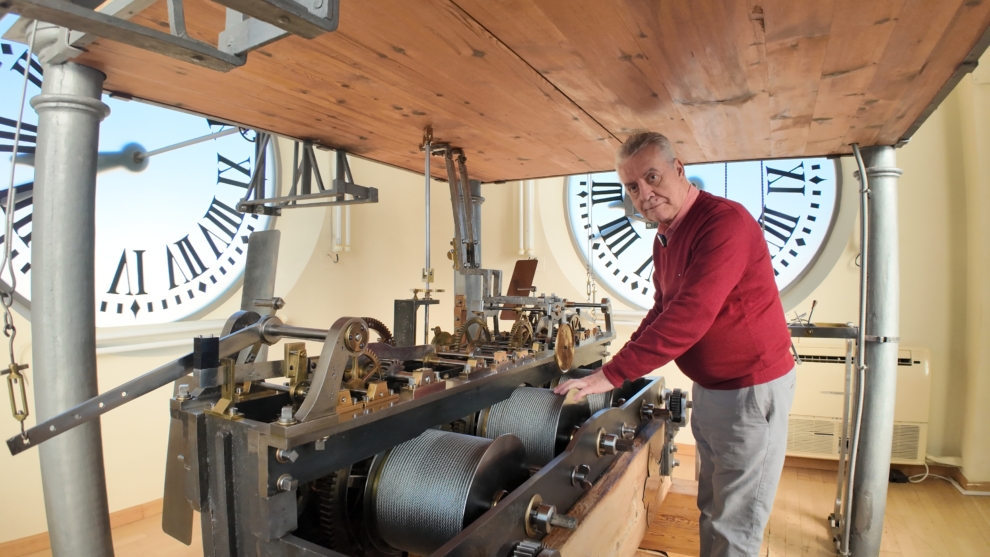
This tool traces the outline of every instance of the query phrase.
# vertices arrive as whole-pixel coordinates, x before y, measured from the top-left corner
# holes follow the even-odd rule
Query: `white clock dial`
[[[837,209],[838,173],[835,161],[818,158],[704,164],[685,166],[688,179],[703,191],[734,200],[745,206],[761,226],[771,255],[778,289],[782,292],[795,283],[816,260],[830,232]],[[652,254],[655,226],[627,210],[630,206],[617,172],[570,176],[566,185],[566,207],[572,239],[584,262],[589,265],[598,281],[613,295],[634,307],[647,309],[653,306],[654,287],[652,282],[653,262]]]
[[[254,231],[267,229],[272,222],[269,216],[238,213],[235,208],[245,192],[256,161],[254,133],[198,117],[134,101],[125,101],[105,95],[103,99],[112,113],[101,123],[96,198],[96,252],[95,265],[97,325],[102,327],[171,322],[201,313],[239,282],[245,262],[248,238]],[[22,304],[30,305],[31,249],[34,179],[34,156],[37,116],[28,103],[25,109],[15,171],[14,235],[0,242],[11,241],[17,297]],[[28,99],[40,93],[41,67],[33,58],[28,64],[25,46],[5,41],[0,44],[0,208],[6,211],[13,139],[25,69],[29,70]],[[135,162],[134,152],[148,152],[229,129],[233,133],[149,157],[143,162]],[[264,174],[266,195],[273,196],[277,180],[274,148],[270,146]],[[7,286],[13,281],[9,270],[3,269],[0,278]]]

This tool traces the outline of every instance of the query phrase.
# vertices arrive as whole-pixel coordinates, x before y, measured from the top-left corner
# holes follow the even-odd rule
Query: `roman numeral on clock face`
[[[20,57],[17,58],[10,69],[24,76],[27,71],[29,81],[40,88],[42,83],[43,69],[41,65],[34,57],[29,55],[28,50],[25,50]],[[3,54],[8,55],[12,54],[12,50],[8,44],[2,45]]]
[[[804,164],[803,160],[799,165],[789,170],[779,169],[767,166],[767,194],[784,193],[805,194],[805,185]]]
[[[225,249],[231,245],[243,219],[243,215],[214,197],[204,219],[212,225],[208,227],[201,223],[198,225],[206,241],[216,257],[219,258]],[[224,244],[222,249],[218,247],[217,242]]]
[[[602,238],[615,257],[619,258],[623,252],[641,238],[633,227],[628,217],[624,216],[605,224],[598,226]]]
[[[7,153],[13,152],[17,121],[11,119],[0,117],[0,152]],[[37,139],[37,126],[22,122],[20,134],[18,141],[18,154],[31,154],[35,153],[35,146]]]
[[[226,184],[247,189],[249,185],[251,174],[250,163],[250,159],[246,159],[239,163],[218,154],[218,163],[217,184]],[[246,179],[242,178],[242,174]]]
[[[780,251],[793,234],[801,217],[795,217],[779,211],[764,207],[764,213],[760,220],[760,224],[763,226],[767,243],[775,247]]]
[[[602,203],[622,202],[622,198],[623,189],[622,185],[617,183],[599,183],[593,182],[591,189],[591,199],[592,205],[596,205]]]
[[[188,234],[180,240],[176,242],[171,246],[166,246],[169,289],[171,290],[177,287],[176,278],[176,269],[184,280],[183,284],[188,283],[208,270],[201,259],[190,241]],[[177,258],[175,252],[179,254]]]
[[[132,255],[129,259],[127,250],[123,250],[116,270],[107,294],[119,294],[118,289],[122,280],[126,282],[127,290],[125,295],[143,295],[147,294],[144,284],[144,265],[143,256],[146,250],[131,250]],[[131,266],[132,261],[134,266],[136,292],[132,290],[131,275],[132,271]]]

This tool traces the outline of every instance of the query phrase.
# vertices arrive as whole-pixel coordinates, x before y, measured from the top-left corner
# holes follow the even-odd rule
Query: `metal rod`
[[[308,328],[286,325],[278,325],[272,324],[265,327],[265,333],[286,338],[292,338],[308,340],[325,341],[329,330],[323,329]]]
[[[847,350],[846,357],[844,390],[840,444],[840,458],[838,464],[836,490],[834,506],[832,517],[833,533],[842,525],[842,519],[847,513],[844,505],[845,497],[845,488],[846,470],[848,463],[849,448],[848,444],[849,434],[849,413],[850,407],[852,375],[854,362],[853,358],[854,344],[850,338],[846,342]],[[837,544],[837,549],[841,548]]]
[[[239,128],[234,127],[230,129],[196,138],[143,153],[136,153],[133,155],[136,162],[140,162],[154,156],[182,148],[218,138],[234,134],[239,132]]]
[[[101,72],[73,63],[45,66],[41,94],[30,101],[39,117],[34,198],[35,207],[32,252],[32,348],[37,416],[39,423],[98,394],[95,328],[95,209],[97,152],[100,123],[110,111],[100,100],[104,76]],[[40,447],[40,463],[50,542],[53,556],[113,556],[100,423],[94,420]],[[53,27],[38,31],[38,49],[46,47],[59,31]]]
[[[861,222],[860,239],[861,248],[860,257],[859,324],[857,330],[857,347],[856,366],[857,370],[855,386],[857,397],[854,409],[853,430],[850,442],[849,473],[846,486],[846,512],[842,518],[842,542],[839,552],[843,555],[849,555],[849,543],[851,532],[851,511],[855,495],[853,487],[856,474],[858,450],[862,422],[865,374],[864,360],[865,356],[865,331],[868,296],[867,286],[868,282],[867,262],[869,258],[869,179],[865,169],[858,144],[852,144],[853,152],[858,167],[861,186],[860,195],[861,206],[860,211]]]
[[[13,456],[29,448],[61,435],[66,434],[70,430],[88,427],[88,422],[98,425],[94,420],[107,412],[193,372],[193,355],[190,353],[97,396],[94,388],[93,395],[84,399],[77,404],[60,408],[61,413],[40,421],[43,414],[39,414],[39,423],[27,431],[26,436],[18,435],[7,440],[8,448]],[[220,357],[228,357],[262,340],[261,335],[261,324],[251,326],[221,338],[220,343]],[[36,381],[36,391],[40,382]]]
[[[431,257],[431,169],[432,143],[430,139],[427,139],[424,143],[425,163],[425,253],[424,282],[424,287],[427,291],[430,289]],[[429,304],[424,304],[424,330],[423,334],[424,344],[429,344]]]
[[[867,297],[865,367],[864,372],[861,437],[856,463],[856,476],[853,486],[854,498],[851,505],[850,522],[854,525],[851,532],[849,550],[855,557],[873,557],[879,555],[886,504],[893,433],[899,330],[899,273],[897,208],[897,185],[901,170],[897,169],[894,147],[889,146],[867,148],[863,154],[866,161],[870,198],[868,236],[872,253],[863,264],[867,269]]]

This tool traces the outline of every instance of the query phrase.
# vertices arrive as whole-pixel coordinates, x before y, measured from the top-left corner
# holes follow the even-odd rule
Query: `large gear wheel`
[[[380,338],[379,342],[385,343],[394,346],[394,338],[388,327],[382,322],[374,318],[366,317],[361,318],[367,323],[369,329],[374,331],[378,334]]]
[[[343,386],[350,389],[364,389],[368,380],[370,380],[376,373],[380,376],[383,376],[383,369],[380,358],[367,348],[361,351],[359,355],[352,358],[351,366],[349,372],[345,374]],[[370,360],[362,365],[360,361],[361,355]]]
[[[483,336],[485,342],[492,342],[492,334],[485,321],[476,317],[469,320],[455,331],[454,338],[458,347],[466,347],[467,351],[471,353],[481,342]],[[477,333],[472,333],[471,330],[472,325],[477,326]]]
[[[532,326],[526,318],[521,317],[514,322],[510,330],[509,337],[509,347],[512,349],[519,349],[526,348],[532,345],[534,338]]]
[[[518,543],[513,550],[512,557],[560,557],[560,554],[557,550],[545,548],[542,543],[529,540],[525,540]]]

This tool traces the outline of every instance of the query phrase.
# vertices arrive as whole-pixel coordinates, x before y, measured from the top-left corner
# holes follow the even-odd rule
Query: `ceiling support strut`
[[[100,100],[104,77],[101,72],[73,63],[46,65],[41,94],[31,101],[39,116],[37,148],[34,229],[32,247],[32,333],[35,401],[39,423],[98,394],[95,346],[95,207],[97,150],[100,122],[110,111]],[[51,546],[54,556],[113,556],[99,420],[86,423],[39,448],[43,488]]]

